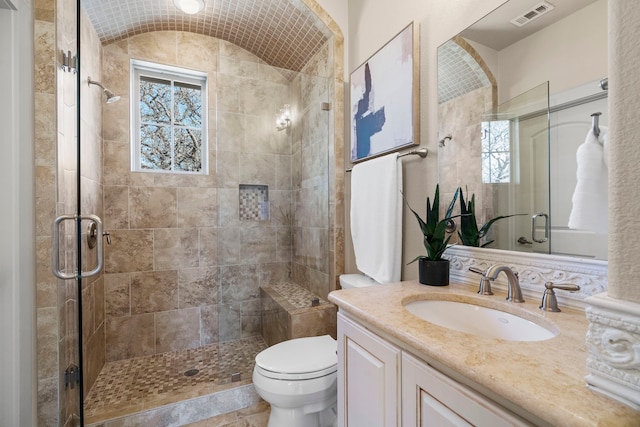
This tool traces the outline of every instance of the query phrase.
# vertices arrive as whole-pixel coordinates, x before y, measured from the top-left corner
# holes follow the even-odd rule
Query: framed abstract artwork
[[[412,22],[350,74],[350,104],[351,162],[357,162],[419,144],[419,32],[416,24]]]

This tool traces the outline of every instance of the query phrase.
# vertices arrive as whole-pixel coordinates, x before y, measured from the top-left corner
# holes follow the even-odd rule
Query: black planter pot
[[[445,286],[449,285],[449,260],[441,259],[443,260],[434,261],[426,259],[419,259],[419,282],[422,284],[434,286]]]

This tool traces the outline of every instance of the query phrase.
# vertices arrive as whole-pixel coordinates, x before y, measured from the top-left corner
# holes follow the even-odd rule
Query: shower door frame
[[[100,272],[102,264],[101,222],[99,218],[92,215],[82,215],[81,168],[81,104],[80,11],[80,0],[75,0],[75,11],[62,10],[62,5],[58,1],[56,18],[59,22],[65,14],[75,13],[75,52],[62,50],[59,45],[61,37],[59,27],[56,32],[56,52],[59,52],[56,73],[73,73],[75,82],[75,200],[73,208],[66,213],[64,201],[60,202],[61,195],[60,172],[56,178],[57,198],[57,217],[54,221],[52,234],[53,256],[52,266],[54,275],[58,277],[59,332],[58,351],[59,378],[58,387],[58,425],[84,426],[84,379],[82,339],[83,324],[82,311],[82,293],[83,277],[89,277]],[[96,222],[98,231],[98,267],[89,272],[82,272],[82,239],[87,236],[83,231],[86,218]],[[60,111],[60,105],[64,103],[64,91],[63,78],[59,78],[56,87],[58,125],[65,122],[59,118],[66,112]],[[58,132],[57,149],[62,150],[60,138],[68,139],[72,136]],[[60,227],[67,222],[73,222],[73,227]],[[57,157],[59,173],[61,158],[64,152]],[[60,267],[61,257],[65,263],[64,267]],[[64,235],[59,235],[61,228]],[[70,253],[75,255],[72,260]],[[72,304],[75,297],[76,303]]]

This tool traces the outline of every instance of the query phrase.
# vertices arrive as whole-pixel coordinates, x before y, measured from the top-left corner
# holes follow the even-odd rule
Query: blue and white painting
[[[402,148],[418,142],[414,140],[414,107],[414,75],[413,40],[413,22],[352,73],[350,81],[351,117],[351,161],[353,162]]]

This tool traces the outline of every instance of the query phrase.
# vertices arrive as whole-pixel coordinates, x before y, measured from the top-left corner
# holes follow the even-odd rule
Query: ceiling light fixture
[[[205,0],[173,0],[174,5],[183,12],[187,14],[195,14],[203,10],[205,4]]]

